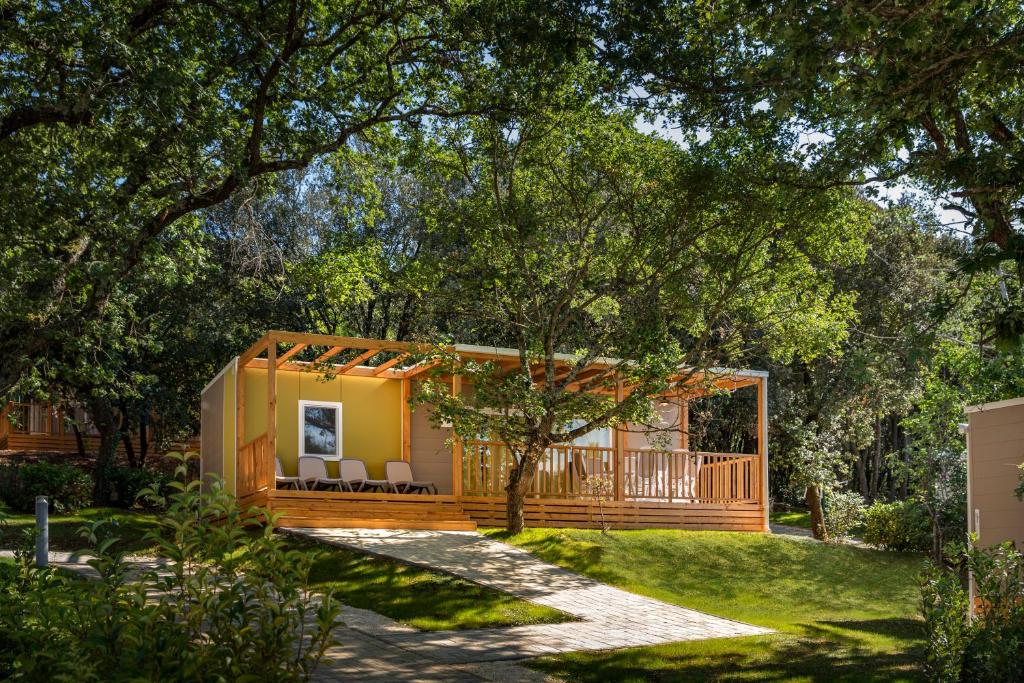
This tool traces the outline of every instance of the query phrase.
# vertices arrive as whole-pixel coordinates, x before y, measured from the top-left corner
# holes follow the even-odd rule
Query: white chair
[[[342,486],[353,492],[359,492],[372,489],[388,491],[390,487],[388,480],[376,480],[370,479],[364,462],[357,459],[344,459],[339,462],[339,476],[343,483]]]
[[[433,482],[427,481],[415,481],[409,463],[404,461],[386,461],[386,470],[387,480],[390,486],[398,493],[432,492],[437,495],[437,487]]]
[[[330,478],[328,474],[325,461],[321,458],[317,456],[301,456],[298,460],[298,476],[302,479],[309,490],[315,490],[321,486],[328,489],[335,488],[340,491],[345,482],[340,478]]]
[[[290,487],[299,490],[306,490],[305,481],[299,476],[284,476],[281,462],[279,458],[275,458],[276,464],[276,488],[281,489]]]

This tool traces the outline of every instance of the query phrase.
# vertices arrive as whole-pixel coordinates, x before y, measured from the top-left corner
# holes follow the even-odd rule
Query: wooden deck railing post
[[[245,403],[246,384],[245,379],[245,366],[240,361],[236,367],[236,439],[234,459],[235,463],[234,470],[234,480],[231,491],[237,495],[239,488],[239,479],[241,460],[241,449],[246,442],[245,435]]]
[[[763,528],[765,532],[769,531],[769,489],[767,441],[768,436],[767,413],[767,380],[763,378],[758,378],[756,386],[758,391],[757,410],[757,420],[758,436],[757,445],[759,470],[758,474],[760,478],[758,496],[764,510],[763,523]]]
[[[453,426],[451,435],[452,439],[452,479],[453,495],[457,497],[462,496],[463,486],[463,444],[455,432]],[[453,373],[452,380],[452,395],[457,396],[461,394],[461,376]]]
[[[277,357],[277,339],[271,336],[268,344],[267,363],[268,380],[267,385],[267,440],[266,451],[261,454],[265,460],[262,467],[258,471],[265,476],[265,481],[258,484],[270,487],[275,484],[276,480],[271,480],[269,476],[270,469],[269,460],[276,457],[277,433],[277,384],[276,379]]]
[[[624,462],[625,440],[625,431],[616,426],[613,433],[614,485],[614,501],[623,501],[625,498],[624,483]],[[624,400],[624,389],[622,380],[617,380],[615,388],[615,400],[618,405]]]
[[[407,462],[411,462],[411,432],[412,410],[409,402],[411,397],[411,379],[402,379],[402,393],[401,398],[402,404],[401,409],[402,413],[402,459]]]
[[[680,444],[680,448],[684,450],[689,450],[689,411],[688,398],[680,392],[679,397],[679,404]]]

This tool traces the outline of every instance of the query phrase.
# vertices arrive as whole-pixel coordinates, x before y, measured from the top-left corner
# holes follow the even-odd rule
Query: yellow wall
[[[298,401],[303,400],[338,402],[342,403],[342,457],[364,460],[371,478],[384,478],[384,463],[388,460],[401,460],[402,396],[400,380],[342,376],[326,382],[318,381],[319,375],[305,372],[277,371],[277,454],[287,475],[296,473],[299,446]],[[267,379],[265,370],[246,368],[245,373],[245,439],[249,441],[267,430]],[[336,475],[336,466],[329,463],[329,474]]]

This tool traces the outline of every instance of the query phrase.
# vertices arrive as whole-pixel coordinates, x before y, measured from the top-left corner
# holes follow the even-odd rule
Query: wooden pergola
[[[434,367],[437,362],[420,360],[426,353],[441,350],[430,344],[273,330],[268,332],[239,356],[239,368],[259,368],[267,371],[267,419],[266,448],[271,457],[277,452],[277,372],[306,372],[397,380],[401,381],[404,410],[409,411],[408,400],[412,393],[411,380]],[[758,452],[762,465],[762,499],[767,501],[767,403],[766,372],[717,368],[701,371],[681,367],[677,385],[663,395],[680,401],[680,447],[688,449],[688,401],[717,390],[731,392],[744,387],[758,387],[757,414]],[[566,390],[614,391],[617,400],[622,401],[631,389],[624,381],[614,379],[615,372],[625,361],[613,358],[598,358],[578,369],[579,359],[571,354],[555,354],[555,380],[564,380],[573,369],[577,374]],[[519,352],[513,349],[461,344],[453,344],[442,349],[461,358],[481,362],[492,361],[508,372],[521,367]],[[456,438],[452,455],[454,494],[461,494],[463,446]],[[237,424],[245,423],[245,372],[238,372]],[[411,445],[410,421],[407,414],[402,423],[402,456],[408,461]],[[626,431],[615,429],[613,447],[620,462],[625,449]],[[537,383],[544,379],[543,363],[531,364],[531,375]],[[619,465],[615,485],[617,498],[623,490],[623,468]],[[462,393],[461,376],[450,376],[453,394]],[[243,431],[238,430],[238,449],[244,446]]]

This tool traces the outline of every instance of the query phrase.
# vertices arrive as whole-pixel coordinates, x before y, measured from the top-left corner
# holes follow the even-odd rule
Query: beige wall
[[[224,470],[224,429],[225,415],[224,406],[225,384],[225,375],[222,374],[203,391],[201,398],[201,465],[203,480],[207,481],[207,475],[215,475],[223,478]]]
[[[627,449],[664,448],[666,438],[669,449],[677,449],[681,447],[679,413],[681,408],[673,402],[665,406],[656,406],[656,411],[660,418],[660,423],[648,426],[631,424],[625,440]],[[653,426],[654,431],[650,431]]]
[[[411,425],[411,445],[410,460],[414,475],[419,480],[434,481],[440,494],[451,494],[453,490],[452,469],[452,452],[451,445],[447,443],[451,430],[443,428],[435,428],[429,420],[430,406],[418,405],[412,414]]]
[[[968,414],[968,476],[969,480],[968,523],[970,531],[979,534],[979,545],[990,545],[1012,540],[1019,549],[1024,549],[1024,503],[1015,498],[1014,489],[1018,482],[1018,465],[1024,461],[1024,403],[1016,405],[989,408]]]

